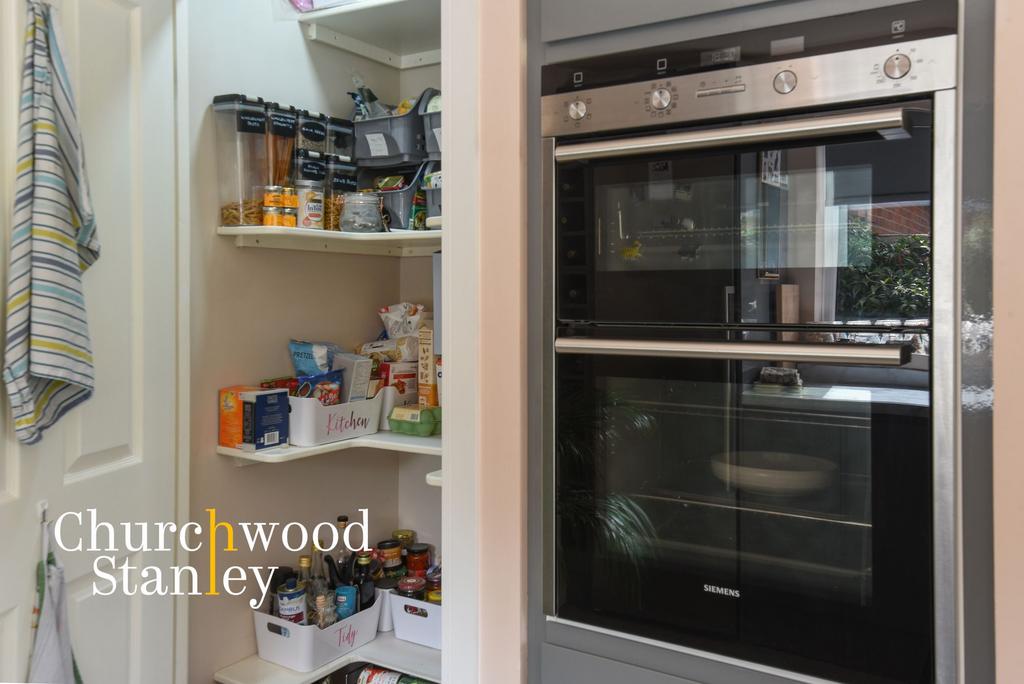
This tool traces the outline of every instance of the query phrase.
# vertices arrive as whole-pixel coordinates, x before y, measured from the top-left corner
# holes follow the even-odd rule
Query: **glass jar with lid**
[[[373,192],[357,192],[344,194],[344,206],[341,219],[340,227],[342,231],[363,233],[378,232],[383,232],[384,228],[380,208],[380,194]]]
[[[266,141],[267,119],[263,98],[251,98],[241,94],[227,94],[214,97],[213,103],[216,125],[219,197],[221,209],[220,216],[221,225],[233,226],[242,225],[261,225],[263,221],[263,188],[269,184]]]

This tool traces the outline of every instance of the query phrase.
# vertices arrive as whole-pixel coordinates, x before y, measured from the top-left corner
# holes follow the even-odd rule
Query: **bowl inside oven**
[[[765,451],[740,451],[729,454],[723,453],[715,456],[711,465],[713,474],[722,482],[747,492],[775,496],[790,496],[818,492],[830,486],[836,475],[836,464],[825,459],[801,454]]]

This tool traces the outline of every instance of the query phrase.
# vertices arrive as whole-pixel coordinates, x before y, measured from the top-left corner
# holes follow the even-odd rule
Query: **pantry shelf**
[[[441,651],[396,639],[393,633],[387,632],[378,635],[374,640],[339,659],[311,672],[301,673],[273,664],[254,655],[214,673],[214,681],[220,684],[311,684],[321,681],[327,675],[351,663],[364,661],[434,682],[441,682]]]
[[[406,257],[429,256],[441,248],[441,230],[395,231],[380,233],[355,233],[284,227],[242,226],[220,226],[217,230],[219,235],[234,237],[236,246],[355,254],[366,255]]]
[[[371,435],[310,447],[287,446],[279,448],[267,449],[254,452],[221,446],[217,446],[217,453],[226,456],[233,457],[239,465],[249,465],[257,463],[282,463],[353,448],[369,448],[406,453],[434,455],[441,456],[441,436],[425,437],[418,437],[389,432],[379,432]]]
[[[442,477],[442,470],[437,470],[429,473],[425,476],[426,484],[437,487],[441,487],[443,482]]]
[[[304,28],[308,39],[329,45],[399,69],[412,68],[441,63],[440,18],[440,0],[356,0],[335,7],[299,14],[297,19]]]

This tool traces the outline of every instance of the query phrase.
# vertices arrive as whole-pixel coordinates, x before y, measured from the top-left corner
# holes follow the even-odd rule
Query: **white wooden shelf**
[[[255,452],[221,446],[217,446],[217,453],[226,456],[233,457],[239,465],[250,465],[256,463],[281,463],[354,448],[368,448],[415,454],[441,455],[442,436],[419,437],[384,431],[363,437],[340,441],[312,447],[287,446],[278,448],[260,450]]]
[[[442,479],[442,470],[437,470],[426,474],[425,479],[427,485],[438,487],[442,487],[443,480]]]
[[[324,43],[399,69],[404,69],[436,64],[441,62],[440,17],[440,0],[356,0],[346,4],[321,10],[297,14],[299,22],[303,25],[308,39]]]
[[[386,632],[378,635],[373,641],[318,669],[307,673],[301,673],[273,664],[254,655],[214,673],[214,681],[223,684],[312,684],[321,680],[327,675],[348,664],[364,661],[420,678],[435,682],[441,682],[441,651],[396,639],[393,632]]]
[[[251,226],[221,226],[216,230],[220,235],[234,237],[236,246],[262,248],[344,253],[366,255],[405,257],[429,256],[441,248],[441,230],[403,231],[398,230],[380,233],[356,233],[299,228]]]

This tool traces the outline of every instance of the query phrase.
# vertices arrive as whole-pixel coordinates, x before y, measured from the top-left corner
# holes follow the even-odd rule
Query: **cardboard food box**
[[[434,348],[433,327],[423,326],[418,333],[419,342],[418,363],[418,405],[424,407],[438,406],[437,378]]]
[[[227,447],[253,451],[276,447],[287,443],[289,436],[289,410],[288,391],[282,388],[270,389],[248,386],[232,386],[219,391],[219,444]]]
[[[417,403],[417,389],[418,385],[417,378],[418,367],[416,362],[382,362],[379,367],[380,378],[379,383],[380,388],[391,386],[395,388],[396,394],[394,405],[399,406]]]
[[[370,394],[370,382],[374,363],[371,358],[348,352],[339,352],[334,354],[333,365],[334,370],[344,370],[344,382],[342,392],[342,403],[369,399],[374,395]]]

